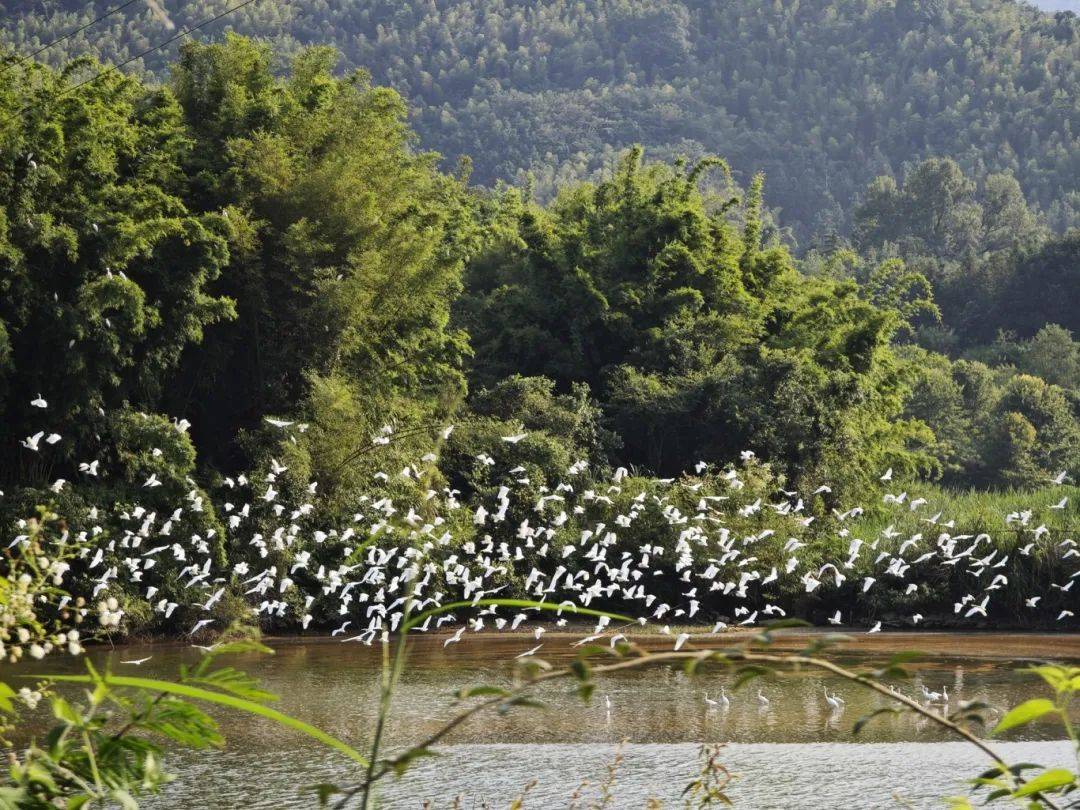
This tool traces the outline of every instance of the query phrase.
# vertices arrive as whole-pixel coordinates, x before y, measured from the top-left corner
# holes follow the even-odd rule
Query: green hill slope
[[[639,141],[655,156],[723,154],[744,179],[758,169],[768,173],[769,199],[805,245],[808,235],[846,229],[852,201],[872,178],[929,155],[951,156],[977,178],[991,171],[1013,171],[1030,199],[1048,211],[1080,174],[1080,101],[1080,24],[1071,14],[1050,15],[1008,0],[811,0],[707,2],[703,0],[545,0],[539,3],[501,0],[311,0],[302,4],[260,0],[198,35],[217,38],[225,27],[273,39],[291,49],[312,43],[335,44],[344,54],[342,68],[363,67],[410,98],[421,143],[450,157],[471,156],[475,181],[520,180],[531,170],[542,194],[562,178],[586,176],[610,166],[613,153]],[[45,54],[55,62],[85,52],[118,61],[170,36],[163,21],[139,3],[73,37]],[[0,37],[25,52],[90,20],[113,4],[4,2]],[[223,0],[163,1],[180,28],[232,6]],[[159,71],[173,52],[168,47],[131,67]],[[1075,215],[1057,205],[1051,218],[1059,227]]]

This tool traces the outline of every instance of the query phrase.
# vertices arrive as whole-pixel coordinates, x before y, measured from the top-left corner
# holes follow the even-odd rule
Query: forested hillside
[[[132,627],[169,632],[198,617],[181,580],[226,565],[220,618],[243,615],[248,571],[345,564],[364,504],[416,503],[399,520],[413,528],[433,497],[447,501],[461,548],[512,543],[551,499],[584,498],[550,528],[552,538],[580,537],[588,502],[638,514],[619,481],[662,504],[674,480],[689,493],[680,510],[720,509],[746,533],[787,535],[797,524],[816,566],[844,558],[852,531],[901,549],[897,525],[919,536],[949,508],[948,529],[987,538],[1019,567],[996,611],[1015,616],[1029,582],[1065,580],[1077,510],[1074,489],[1058,490],[1080,470],[1080,237],[1064,226],[1074,205],[1076,85],[1055,84],[1075,68],[1072,19],[1059,18],[1045,40],[1062,57],[1045,76],[1056,100],[1015,112],[1046,90],[1041,80],[1025,95],[1007,84],[1008,71],[979,73],[985,95],[952,128],[907,106],[848,131],[847,207],[808,245],[792,246],[782,194],[827,192],[785,171],[809,136],[796,126],[832,103],[825,70],[792,96],[815,100],[781,115],[782,82],[739,80],[769,115],[730,118],[736,165],[696,144],[685,157],[646,142],[615,153],[616,138],[581,165],[609,165],[595,180],[563,179],[547,194],[480,184],[467,158],[502,160],[480,130],[448,150],[457,164],[418,147],[458,121],[444,103],[449,74],[431,77],[432,106],[414,106],[330,47],[298,48],[226,34],[218,44],[185,43],[158,76],[130,76],[81,61],[59,70],[29,59],[9,58],[0,87],[0,526],[18,533],[42,505],[76,534],[134,539],[133,521],[164,519],[160,534],[183,531],[198,553],[198,571],[182,546],[149,597],[137,587],[122,592]],[[947,613],[970,587],[963,568],[940,569],[917,595],[900,580],[870,593],[854,591],[860,576],[880,577],[882,557],[863,556],[845,586],[811,598],[813,609]],[[658,36],[671,6],[641,35],[638,4],[610,8],[603,25],[625,12],[618,42],[653,66],[633,79],[678,99],[669,40]],[[574,64],[599,64],[601,50],[582,49],[580,61],[549,61],[545,77],[513,74],[568,128],[583,119],[550,84],[600,99],[622,79],[572,90]],[[679,548],[681,519],[665,506],[647,518],[633,543]],[[1022,47],[1049,19],[1010,5],[995,7]],[[106,561],[75,569],[89,589],[104,587],[131,558],[111,547]],[[1001,164],[1000,134],[1043,130],[1027,161]],[[897,164],[852,158],[860,140],[912,147]],[[859,72],[838,38],[832,63],[852,86],[885,63],[867,55]],[[927,43],[957,8],[947,6],[934,26],[914,20],[902,40]],[[813,588],[798,576],[776,587],[803,608]],[[1041,620],[1061,622],[1068,597],[1058,584]],[[507,134],[507,148],[547,150],[542,136]],[[780,64],[782,53],[745,47],[746,64]],[[337,616],[294,604],[294,618],[328,624]],[[671,103],[671,122],[700,123],[693,109]],[[979,51],[1011,64],[1024,49]],[[940,84],[939,102],[963,83],[956,78]],[[494,26],[477,47],[510,35]],[[711,88],[697,83],[686,98],[708,98]],[[463,94],[497,85],[462,81]],[[284,602],[266,599],[259,611],[280,612]],[[735,481],[749,502],[730,500]],[[251,4],[254,15],[284,7]]]
[[[996,797],[1055,809],[1080,780],[1068,769],[1007,764],[997,735],[1023,733],[1013,744],[1059,746],[1043,725],[1061,720],[1074,743],[1069,704],[1080,669],[1032,668],[1054,690],[1001,713],[990,695],[1021,693],[978,655],[1058,655],[1077,649],[1080,627],[1080,21],[1007,0],[0,0],[0,739],[9,750],[0,808],[136,806],[171,779],[160,767],[163,738],[197,750],[240,736],[258,785],[232,804],[370,808],[398,800],[376,782],[427,758],[478,715],[535,705],[559,686],[605,703],[558,724],[572,745],[500,725],[536,748],[582,749],[590,761],[618,724],[647,736],[636,747],[669,751],[657,704],[640,703],[630,690],[631,668],[683,664],[664,715],[687,734],[754,727],[764,747],[838,742],[842,697],[810,679],[761,680],[755,703],[744,693],[720,701],[686,691],[695,669],[729,666],[732,692],[779,665],[820,670],[866,690],[850,695],[854,734],[879,714],[894,714],[880,739],[898,745],[899,708],[915,711],[914,731],[930,750],[934,726],[977,744],[996,763],[975,781]],[[267,670],[276,690],[314,703],[318,727],[268,705],[276,696],[216,657],[265,651],[261,632],[327,636],[321,652],[302,640]],[[195,703],[265,719],[347,755],[362,783],[343,785],[322,757],[254,724],[220,725]],[[719,744],[677,801],[730,804]],[[147,653],[100,648],[85,676],[54,671],[52,652],[81,656],[95,641],[172,639]],[[162,795],[162,806],[203,806],[222,798],[202,764],[183,764],[209,788]],[[771,807],[845,802],[811,771],[796,787],[810,799],[766,801]],[[927,662],[899,692],[914,629],[945,661]],[[507,631],[459,665],[450,658],[471,636]],[[610,804],[620,757],[599,782],[576,782]],[[452,674],[495,673],[493,683],[444,689]],[[455,695],[446,725],[430,710],[435,690]],[[863,631],[772,636],[804,625]]]
[[[453,160],[466,154],[473,160],[475,182],[522,181],[529,171],[541,196],[549,197],[560,182],[610,170],[620,150],[641,142],[656,159],[722,153],[743,183],[760,170],[769,178],[769,202],[805,248],[833,232],[847,233],[856,196],[877,175],[901,176],[905,165],[927,157],[948,156],[979,183],[993,172],[1010,172],[1056,231],[1077,222],[1076,177],[1080,176],[1080,111],[1075,90],[1080,81],[1080,25],[1074,15],[1045,13],[1007,0],[801,0],[797,2],[646,0],[524,3],[511,0],[454,0],[292,3],[262,0],[231,14],[226,23],[237,31],[272,38],[286,54],[308,43],[334,44],[344,55],[338,69],[363,68],[407,98],[421,143]],[[116,63],[168,37],[167,20],[138,3],[68,39],[42,56],[55,64],[85,53]],[[23,52],[75,29],[114,5],[106,2],[4,2],[2,37]],[[161,3],[180,29],[230,7],[223,0]],[[132,64],[164,76],[175,45]]]
[[[721,159],[651,163],[639,147],[620,158],[612,177],[598,184],[569,183],[545,206],[514,190],[486,193],[437,168],[435,155],[414,152],[401,97],[358,74],[332,79],[335,52],[321,47],[298,53],[284,79],[271,78],[271,49],[235,37],[222,47],[186,47],[165,90],[112,74],[75,88],[76,76],[17,65],[5,90],[0,357],[4,477],[9,483],[45,482],[61,468],[77,478],[79,445],[109,435],[131,484],[147,470],[139,446],[160,433],[157,421],[139,426],[139,412],[190,419],[193,444],[177,446],[171,474],[178,482],[197,470],[229,474],[280,454],[321,482],[328,503],[347,504],[361,481],[397,456],[367,447],[386,424],[426,442],[443,419],[480,420],[450,438],[446,478],[467,487],[474,459],[521,425],[548,431],[553,444],[541,467],[582,454],[597,467],[626,465],[667,475],[751,449],[793,481],[828,478],[837,489],[860,494],[886,466],[966,486],[1033,486],[1080,462],[1080,345],[1076,341],[1076,236],[1051,237],[1011,176],[995,173],[980,186],[950,160],[926,160],[901,178],[875,180],[854,212],[854,250],[839,244],[797,262],[765,215],[768,188],[761,174],[742,188]],[[18,441],[41,429],[26,392],[45,392],[64,428],[47,465]],[[267,416],[311,425],[291,447],[278,447]]]

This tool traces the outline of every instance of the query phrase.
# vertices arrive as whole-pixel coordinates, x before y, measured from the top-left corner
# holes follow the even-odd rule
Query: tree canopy
[[[183,533],[202,562],[228,565],[241,583],[251,568],[340,561],[352,555],[358,506],[415,497],[420,506],[401,519],[435,533],[422,504],[445,495],[460,542],[502,543],[571,484],[586,500],[632,510],[688,469],[715,492],[740,473],[760,504],[779,489],[814,484],[811,507],[825,516],[844,499],[879,499],[882,473],[909,488],[936,477],[949,487],[1030,488],[1080,466],[1080,350],[1074,306],[1080,282],[1077,232],[1057,233],[1010,173],[976,174],[937,156],[872,180],[851,216],[851,239],[837,233],[800,257],[791,247],[784,217],[769,207],[772,183],[761,173],[742,183],[720,156],[656,159],[638,145],[596,181],[568,181],[548,200],[532,186],[491,189],[471,183],[467,160],[449,172],[411,130],[404,99],[321,46],[282,55],[267,44],[229,35],[221,43],[185,45],[164,84],[107,71],[86,82],[94,66],[11,63],[0,95],[0,524],[16,523],[46,503],[77,533],[110,532],[121,544],[142,542],[132,522],[164,518],[161,534]],[[171,627],[202,612],[181,594],[183,575],[170,568],[151,597],[132,592],[127,609],[149,628]],[[670,527],[658,497],[633,542],[651,542]],[[261,508],[238,517],[232,492],[255,485]],[[576,511],[557,526],[559,536],[580,535],[590,518]],[[821,548],[837,541],[834,524],[809,531]],[[219,609],[223,617],[244,611],[242,596],[232,592]],[[751,533],[762,530],[761,518],[732,509]],[[163,546],[196,578],[183,547]],[[629,478],[642,488],[635,497],[610,484]],[[486,534],[480,506],[498,504]],[[105,569],[128,564],[114,546]],[[229,531],[243,519],[245,539]]]
[[[620,0],[613,2],[470,0],[289,3],[265,0],[236,12],[222,25],[277,42],[285,55],[309,44],[333,44],[342,52],[341,70],[363,68],[407,98],[421,143],[454,161],[465,154],[475,160],[475,181],[521,180],[530,172],[545,198],[561,184],[609,169],[621,151],[641,142],[656,159],[723,154],[744,185],[759,170],[769,176],[769,200],[805,246],[833,231],[847,232],[854,201],[877,175],[903,176],[905,166],[933,156],[950,156],[978,180],[995,173],[1012,173],[1032,202],[1049,211],[1056,230],[1077,224],[1077,199],[1060,194],[1080,172],[1076,86],[1080,81],[1080,24],[1072,13],[1050,14],[1011,0],[801,0],[793,2],[674,0]],[[132,57],[171,34],[152,11],[128,9],[63,42],[44,55],[60,64],[75,55],[91,53],[111,62]],[[50,4],[46,10],[23,0],[3,0],[0,36],[24,52],[88,22],[111,6],[106,2]],[[217,0],[163,0],[161,4],[181,29],[223,10]],[[177,52],[164,48],[132,65],[164,77]]]
[[[748,448],[784,466],[793,474],[865,477],[889,463],[916,469],[925,428],[899,420],[904,388],[902,371],[888,346],[900,319],[897,312],[866,301],[853,282],[801,276],[785,248],[761,242],[761,177],[740,197],[709,201],[698,189],[699,180],[717,161],[707,160],[691,166],[643,165],[640,149],[627,154],[611,180],[569,188],[545,210],[510,193],[504,197],[493,244],[470,264],[460,318],[472,336],[477,360],[472,373],[484,385],[514,372],[550,377],[563,389],[578,383],[589,385],[623,441],[622,461],[669,473],[688,468],[698,460],[731,457]],[[741,226],[724,216],[735,206],[741,207]]]

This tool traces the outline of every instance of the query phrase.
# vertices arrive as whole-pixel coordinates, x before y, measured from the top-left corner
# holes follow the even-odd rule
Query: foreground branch
[[[637,656],[613,663],[590,667],[592,674],[606,674],[655,664],[695,662],[701,664],[710,662],[727,664],[740,662],[812,667],[827,671],[876,692],[926,718],[952,734],[973,745],[996,764],[1004,775],[1009,775],[1018,788],[1025,781],[1011,771],[1007,762],[991,747],[968,729],[906,695],[874,679],[823,659],[805,655],[778,654],[736,650],[693,650],[651,653],[632,644],[631,649]],[[514,688],[483,700],[456,715],[436,731],[395,758],[386,760],[370,770],[364,782],[345,791],[334,807],[343,810],[354,796],[370,789],[371,785],[391,771],[407,764],[416,752],[431,748],[468,720],[489,709],[504,705],[512,705],[536,687],[546,682],[581,676],[579,671],[568,667],[535,675]],[[1058,805],[1042,794],[1034,794],[1049,810],[1060,810]]]

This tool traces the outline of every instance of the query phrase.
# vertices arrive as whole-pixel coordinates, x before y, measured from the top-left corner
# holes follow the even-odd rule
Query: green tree
[[[7,68],[0,92],[0,479],[29,483],[72,470],[79,442],[104,429],[104,414],[126,403],[153,410],[162,404],[184,349],[202,342],[206,328],[235,316],[233,301],[212,289],[228,259],[227,224],[219,212],[200,212],[187,205],[183,164],[192,146],[173,96],[112,72],[75,90],[69,75],[31,64]],[[19,441],[40,431],[57,432],[63,437],[54,447],[41,443],[38,452],[19,446]],[[49,403],[45,412],[29,404],[39,393]]]
[[[997,288],[988,308],[988,312],[977,335],[984,339],[991,339],[1001,328],[1012,331],[1022,338],[1032,337],[1047,323],[1057,324],[1074,334],[1080,333],[1080,318],[1075,302],[1080,299],[1080,230],[1073,230],[1061,237],[1052,239],[1038,249],[1021,254],[1009,268],[1008,273]]]
[[[910,452],[928,437],[924,428],[897,420],[904,391],[903,370],[888,347],[901,315],[864,300],[856,284],[801,276],[785,249],[761,241],[761,179],[752,184],[743,205],[741,230],[726,220],[732,200],[708,200],[696,189],[700,177],[715,161],[689,166],[642,165],[640,149],[627,155],[610,181],[568,189],[545,210],[507,194],[490,248],[471,263],[459,321],[472,333],[476,350],[472,377],[484,385],[515,371],[552,378],[563,391],[575,383],[587,383],[625,445],[620,459],[666,473],[687,468],[699,458],[728,459],[749,448],[797,473],[866,477],[881,464],[916,467],[921,457]]]
[[[1023,367],[1026,372],[1066,389],[1080,392],[1080,343],[1075,340],[1069,330],[1055,324],[1049,324],[1041,329],[1023,349]]]
[[[186,45],[174,74],[176,94],[194,142],[188,166],[199,206],[227,218],[231,260],[221,288],[238,301],[237,321],[219,330],[213,345],[186,356],[174,407],[192,415],[196,437],[210,460],[234,465],[237,429],[257,429],[264,414],[297,415],[321,427],[308,438],[336,423],[340,429],[321,440],[346,447],[365,442],[386,421],[414,423],[437,418],[462,397],[465,383],[459,369],[467,348],[464,334],[448,328],[449,306],[460,288],[461,267],[473,240],[469,199],[460,180],[437,172],[435,155],[413,152],[402,99],[390,90],[372,87],[366,74],[332,75],[338,56],[329,48],[313,48],[296,55],[287,78],[274,78],[269,47],[232,36],[223,45]],[[329,473],[329,457],[319,456],[311,474]],[[340,407],[351,409],[348,419],[341,419]],[[332,387],[341,398],[323,396]]]
[[[965,174],[952,159],[929,159],[910,169],[900,186],[890,177],[880,177],[869,186],[861,204],[855,210],[855,243],[864,254],[879,259],[902,258],[909,272],[922,274],[932,286],[945,326],[955,330],[964,344],[988,340],[1001,328],[1011,328],[1009,313],[1001,311],[1005,296],[1011,296],[1014,278],[1027,255],[1039,255],[1047,233],[1036,212],[1028,205],[1017,181],[1011,174],[992,174],[981,184]],[[1031,290],[1015,292],[1030,297]]]
[[[1032,485],[1048,479],[1063,469],[1073,469],[1080,461],[1080,429],[1063,390],[1036,377],[1017,375],[1006,384],[995,409],[995,423],[1002,425],[1002,432],[990,440],[998,442],[999,448],[992,456],[1001,460],[996,466],[1007,483]]]
[[[902,176],[905,167],[931,157],[953,156],[979,184],[995,173],[1012,173],[1030,200],[1053,212],[1058,227],[1075,220],[1076,202],[1067,198],[1077,172],[1076,92],[1080,68],[1080,24],[1075,15],[1042,13],[1028,3],[951,0],[762,2],[758,0],[622,0],[605,3],[551,0],[524,5],[516,0],[375,0],[352,2],[261,0],[228,15],[227,24],[203,28],[201,38],[229,29],[275,43],[285,58],[310,44],[332,44],[343,52],[343,69],[369,68],[376,82],[395,88],[407,98],[421,143],[451,157],[474,157],[480,184],[522,180],[531,172],[540,195],[550,197],[559,184],[602,175],[621,151],[638,142],[662,158],[723,152],[742,179],[764,170],[769,178],[770,198],[802,244],[832,228],[847,233],[858,194],[876,175]],[[44,5],[29,0],[6,0],[0,18],[0,39],[26,54],[62,34],[74,34],[42,55],[62,64],[74,55],[90,53],[115,63],[171,36],[162,21],[140,3],[80,31],[109,8],[108,0]],[[216,0],[165,1],[178,30],[210,18],[223,8]],[[176,56],[175,45],[150,54],[132,66],[166,77]]]

